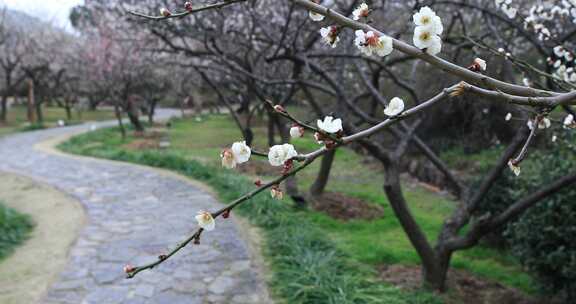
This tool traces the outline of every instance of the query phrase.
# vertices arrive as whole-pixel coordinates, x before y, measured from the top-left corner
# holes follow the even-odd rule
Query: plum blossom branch
[[[394,49],[427,62],[438,68],[472,83],[483,83],[499,89],[507,93],[522,96],[551,96],[558,95],[559,93],[512,84],[499,80],[490,77],[482,74],[476,73],[441,58],[429,54],[398,39],[392,38]],[[371,31],[381,36],[386,36],[385,34],[367,24],[355,21],[333,10],[308,0],[290,0],[290,1],[316,13],[329,17],[333,21],[342,26],[357,30]]]
[[[574,91],[550,97],[542,97],[518,96],[497,91],[488,90],[463,82],[461,84],[463,90],[486,97],[501,99],[513,104],[543,107],[553,107],[561,105],[576,105],[576,91]]]
[[[221,216],[226,218],[225,214],[229,214],[233,209],[262,192],[279,184],[288,178],[294,175],[308,166],[317,158],[322,154],[320,153],[314,153],[304,157],[303,163],[286,174],[282,175],[233,201],[223,208],[215,212],[210,214],[213,219],[216,219]],[[165,255],[160,255],[156,261],[140,266],[132,267],[134,266],[128,266],[124,268],[127,275],[127,278],[132,278],[142,271],[152,269],[167,260],[192,242],[199,243],[204,228],[198,228],[194,233],[179,244]]]
[[[273,111],[279,115],[286,118],[297,125],[313,132],[317,133],[322,134],[323,137],[328,138],[333,141],[337,143],[342,143],[342,139],[329,133],[325,132],[325,131],[303,122],[299,120],[293,116],[281,107],[275,106],[273,102],[269,100],[264,101],[268,107]]]
[[[245,2],[249,0],[226,0],[221,2],[205,5],[195,8],[191,6],[184,11],[177,13],[172,13],[165,9],[161,9],[161,15],[149,15],[141,13],[134,11],[128,11],[129,14],[139,17],[145,18],[151,20],[161,20],[175,18],[181,18],[191,14],[207,10],[217,9],[236,3]]]
[[[329,149],[325,146],[310,153],[293,157],[293,160],[301,161],[303,163],[275,179],[240,197],[219,210],[210,214],[214,220],[221,216],[226,217],[235,208],[253,197],[266,190],[275,187],[290,177],[296,174],[310,165],[318,158],[331,150],[355,141],[361,140],[387,128],[394,124],[427,108],[439,102],[448,96],[450,96],[450,92],[456,89],[457,84],[444,90],[440,93],[432,98],[412,108],[407,110],[396,116],[391,117],[376,125],[352,135],[341,138],[339,142],[336,142],[334,146]],[[168,259],[192,242],[198,243],[204,229],[198,228],[193,234],[178,245],[167,254],[159,256],[157,260],[148,264],[140,266],[126,266],[125,271],[127,274],[127,278],[132,278],[140,272],[146,270],[154,268]]]

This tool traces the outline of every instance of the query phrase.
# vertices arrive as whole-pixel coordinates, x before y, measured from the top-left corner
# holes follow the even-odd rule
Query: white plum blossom
[[[321,36],[325,42],[333,48],[337,48],[336,47],[340,39],[338,36],[339,30],[337,26],[327,26],[329,27],[324,27],[320,29],[320,32]]]
[[[268,155],[269,163],[273,166],[282,166],[288,160],[298,155],[293,145],[289,144],[284,144],[282,145],[276,145],[270,148]]]
[[[389,102],[389,103],[387,107],[385,108],[384,113],[386,115],[391,117],[394,116],[398,115],[404,111],[404,106],[405,108],[404,102],[401,98],[395,97]]]
[[[393,41],[391,37],[384,35],[380,36],[376,33],[372,31],[366,33],[362,30],[357,30],[355,33],[356,39],[355,37],[354,43],[365,55],[370,56],[374,53],[382,57],[389,55],[393,50]]]
[[[249,146],[247,146],[245,141],[241,142],[237,142],[233,143],[232,147],[224,149],[221,154],[222,162],[222,166],[229,169],[233,169],[239,164],[247,162],[250,158],[251,154],[251,150]]]
[[[511,113],[507,113],[506,117],[505,115],[505,120],[508,121],[510,121],[512,118],[512,114]]]
[[[480,69],[480,71],[486,71],[487,67],[487,65],[486,61],[480,58],[475,58],[474,60],[474,64],[478,66]]]
[[[516,17],[518,11],[517,8],[515,8],[511,6],[512,2],[512,0],[495,0],[495,5],[502,10],[505,15],[509,18],[512,19]]]
[[[441,35],[443,32],[443,25],[440,17],[436,15],[436,14],[433,10],[426,6],[426,7],[421,8],[419,12],[415,13],[413,16],[413,21],[416,26],[421,26],[429,28],[431,32],[437,35]]]
[[[417,48],[424,50],[429,54],[434,55],[440,53],[442,46],[442,40],[440,36],[443,31],[443,27],[441,19],[433,10],[428,7],[424,7],[418,12],[413,15],[413,20],[416,26],[414,31],[413,42]]]
[[[565,53],[566,53],[563,46],[559,45],[560,46],[557,46],[553,48],[554,54],[558,57],[564,57]]]
[[[555,135],[553,135],[551,140],[552,142],[556,142],[557,140],[557,136]]]
[[[278,200],[282,200],[283,198],[283,191],[278,187],[272,187],[270,193],[272,198]]]
[[[564,129],[565,128],[576,128],[576,122],[573,115],[571,114],[570,114],[566,116],[563,122]]]
[[[354,20],[358,20],[362,17],[368,17],[369,15],[369,8],[367,4],[365,3],[363,3],[355,9],[352,14]]]
[[[551,122],[548,118],[544,118],[540,120],[538,124],[538,129],[545,129],[550,128],[551,124]],[[534,123],[533,120],[529,120],[527,123],[527,125],[531,131],[534,127]]]
[[[215,221],[210,212],[202,211],[197,213],[199,214],[194,218],[197,220],[199,226],[205,230],[210,231],[214,230],[215,226]]]
[[[519,176],[521,172],[521,168],[512,160],[511,159],[508,163],[508,165],[512,172],[517,176]]]
[[[503,5],[502,10],[508,18],[513,19],[516,17],[517,13],[517,9],[510,6],[504,6]]]
[[[232,169],[236,167],[237,163],[233,153],[232,153],[231,149],[227,149],[229,148],[222,150],[221,157],[222,161],[221,162],[223,167],[230,169]]]
[[[294,125],[296,126],[291,127],[290,131],[289,132],[292,138],[299,138],[303,136],[304,134],[304,128],[300,126]]]
[[[231,150],[237,163],[240,164],[246,162],[250,159],[251,153],[251,149],[248,145],[247,147],[245,140],[241,142],[236,142],[232,144]]]
[[[309,11],[309,16],[313,21],[318,22],[323,21],[325,17],[324,15],[311,11]]]
[[[340,119],[335,119],[331,116],[327,116],[322,120],[318,120],[317,123],[318,128],[327,133],[337,133],[343,130],[342,125],[342,120]]]
[[[441,38],[432,31],[431,28],[427,27],[417,26],[414,32],[413,42],[416,47],[420,49],[426,49],[427,53],[432,54],[430,55],[435,55],[440,52],[442,43]]]

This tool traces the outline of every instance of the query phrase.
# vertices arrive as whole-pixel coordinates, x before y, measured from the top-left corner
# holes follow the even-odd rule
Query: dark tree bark
[[[316,179],[310,188],[310,193],[312,197],[317,198],[322,196],[324,192],[329,179],[330,174],[333,163],[335,158],[336,150],[331,150],[322,157],[321,166]]]
[[[120,130],[121,136],[123,140],[126,138],[126,132],[122,119],[122,113],[117,103],[115,103],[114,107],[116,119],[117,119],[118,125]]]

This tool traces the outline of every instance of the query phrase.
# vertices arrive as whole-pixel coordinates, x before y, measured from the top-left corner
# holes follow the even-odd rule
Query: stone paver
[[[263,281],[254,269],[247,246],[241,238],[233,221],[219,221],[217,230],[204,234],[201,245],[192,245],[182,250],[178,255],[153,270],[140,273],[135,279],[125,280],[122,270],[125,264],[130,263],[136,265],[151,261],[185,237],[196,227],[194,217],[198,210],[213,210],[220,203],[203,191],[179,179],[166,176],[145,168],[123,164],[48,154],[34,149],[34,145],[54,137],[89,129],[87,125],[78,126],[17,134],[0,140],[0,170],[25,175],[51,185],[79,200],[85,208],[88,221],[71,250],[67,266],[50,288],[42,303],[106,304],[151,303],[270,303]],[[164,111],[159,114],[167,117],[175,112]],[[97,124],[105,126],[109,122]]]

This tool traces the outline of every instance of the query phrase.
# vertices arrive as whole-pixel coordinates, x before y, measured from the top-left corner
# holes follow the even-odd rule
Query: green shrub
[[[501,229],[495,234],[504,238],[512,254],[516,256],[523,265],[539,282],[543,291],[570,297],[576,297],[576,244],[573,240],[576,232],[576,187],[569,186],[541,201]],[[576,159],[573,148],[568,146],[572,139],[568,139],[556,144],[553,151],[543,150],[532,152],[523,163],[521,177],[514,177],[510,172],[506,172],[499,179],[483,201],[477,217],[488,213],[499,213],[518,200],[540,188],[569,173],[573,172],[576,167]]]
[[[6,257],[13,251],[15,247],[22,243],[29,235],[33,227],[32,221],[27,215],[23,215],[14,210],[15,209],[8,208],[0,204],[0,261]]]
[[[526,211],[520,219],[509,225],[505,234],[513,252],[520,260],[538,279],[546,291],[558,294],[572,298],[576,297],[576,243],[574,239],[576,232],[576,187],[569,186],[549,197]],[[545,185],[558,177],[574,171],[576,167],[576,160],[572,151],[565,150],[561,152],[538,154],[534,165],[534,172],[538,173],[530,175],[520,181],[519,189],[524,189],[527,193]]]

